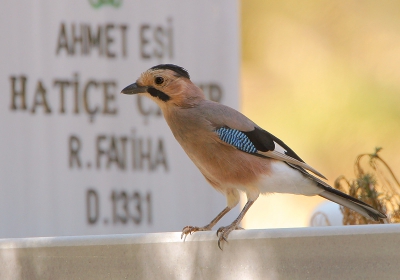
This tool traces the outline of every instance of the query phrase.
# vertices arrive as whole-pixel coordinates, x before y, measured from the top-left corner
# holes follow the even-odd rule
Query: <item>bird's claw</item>
[[[186,236],[190,234],[191,236],[192,232],[193,232],[197,231],[197,227],[189,226],[187,226],[182,229],[181,240],[184,236],[184,242],[186,238]]]
[[[218,246],[222,252],[223,250],[223,249],[221,245],[221,241],[225,241],[227,244],[228,242],[226,238],[222,236],[223,237],[219,238],[218,242]]]
[[[217,230],[216,234],[218,238],[218,246],[222,251],[223,249],[223,244],[224,242],[228,243],[228,235],[234,230],[243,230],[243,228],[237,225],[233,224],[230,225],[225,227],[221,227]],[[182,229],[181,240],[182,238],[185,242],[187,236],[190,235],[195,232],[200,231],[210,231],[212,227],[208,226],[200,227],[191,226],[187,226]]]
[[[185,242],[187,235],[191,234],[198,231],[209,231],[210,229],[206,227],[197,227],[191,226],[187,226],[182,229],[181,240],[183,237]]]
[[[218,238],[218,246],[222,251],[223,249],[223,242],[224,242],[228,243],[228,239],[227,241],[228,236],[233,230],[238,229],[244,229],[240,227],[235,225],[230,225],[225,227],[221,227],[217,230],[216,234]]]

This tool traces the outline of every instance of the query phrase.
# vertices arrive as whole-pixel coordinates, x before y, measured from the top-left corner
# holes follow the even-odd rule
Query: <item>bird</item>
[[[197,167],[210,185],[226,197],[227,205],[210,223],[204,226],[185,226],[182,231],[181,238],[198,231],[210,231],[220,219],[239,203],[241,191],[247,195],[247,202],[236,219],[228,226],[221,227],[217,230],[218,246],[221,250],[224,243],[228,241],[228,236],[233,230],[241,229],[240,224],[246,213],[261,194],[276,193],[286,193],[310,196],[318,195],[324,198],[349,208],[370,219],[377,220],[386,218],[386,215],[367,204],[335,189],[325,182],[326,178],[322,174],[302,160],[293,150],[277,137],[263,129],[237,110],[219,103],[206,99],[203,91],[191,81],[189,73],[185,68],[172,64],[161,64],[150,68],[141,74],[135,82],[122,89],[121,93],[129,95],[137,94],[148,97],[154,101],[160,108],[166,121],[174,136],[188,156]]]

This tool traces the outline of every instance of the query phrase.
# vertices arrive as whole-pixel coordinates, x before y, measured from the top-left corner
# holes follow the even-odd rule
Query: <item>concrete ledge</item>
[[[180,240],[180,233],[167,233],[97,236],[13,239],[0,239],[0,279],[400,279],[400,225],[374,225],[365,226],[278,229],[237,231],[230,234],[229,244],[225,244],[224,251],[218,250],[215,232],[200,232],[188,237],[185,243]]]

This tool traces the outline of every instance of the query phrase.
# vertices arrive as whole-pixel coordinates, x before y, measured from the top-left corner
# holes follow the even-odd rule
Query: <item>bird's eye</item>
[[[164,82],[164,78],[162,77],[156,77],[155,79],[155,83],[159,85],[160,85]]]

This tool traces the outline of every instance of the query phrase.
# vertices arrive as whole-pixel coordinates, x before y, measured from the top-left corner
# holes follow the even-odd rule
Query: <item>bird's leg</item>
[[[219,237],[218,244],[219,248],[222,250],[221,242],[227,242],[228,235],[234,230],[237,229],[242,229],[239,225],[248,210],[252,205],[255,202],[251,200],[248,200],[238,217],[228,226],[224,227],[220,227],[217,231],[217,236]]]
[[[187,235],[197,231],[210,231],[221,218],[229,212],[232,208],[227,207],[219,213],[209,224],[203,227],[201,227],[187,226],[183,228],[181,236],[181,240],[184,236],[184,240],[185,240]]]

